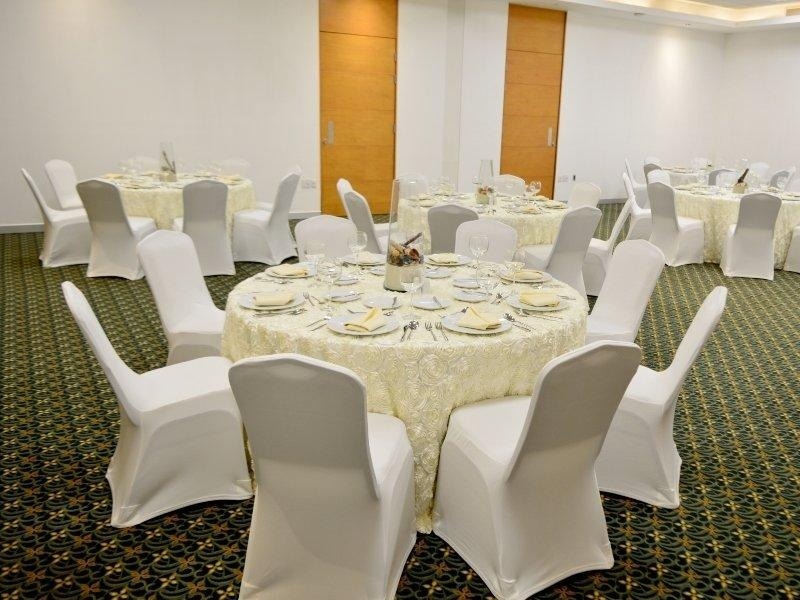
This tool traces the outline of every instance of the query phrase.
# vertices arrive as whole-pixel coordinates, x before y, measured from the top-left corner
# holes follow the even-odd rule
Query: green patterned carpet
[[[134,370],[143,371],[163,366],[167,349],[147,282],[84,278],[85,266],[43,270],[37,262],[41,234],[0,235],[2,450],[2,571],[0,589],[3,598],[236,598],[246,551],[251,503],[213,503],[189,508],[122,531],[109,526],[110,492],[103,476],[116,442],[118,410],[110,388],[65,307],[58,284],[71,279],[86,293],[117,350]],[[577,575],[539,594],[536,598],[800,598],[800,462],[798,458],[798,431],[800,427],[800,274],[777,272],[775,282],[725,278],[715,264],[665,269],[648,309],[639,338],[646,366],[665,368],[700,302],[716,284],[730,288],[728,307],[721,324],[688,378],[676,412],[675,437],[684,462],[681,485],[683,504],[678,510],[657,509],[639,502],[609,495],[603,498],[616,563],[612,570]],[[399,586],[397,598],[489,598],[488,589],[456,553],[434,535],[420,535]],[[237,275],[206,279],[219,306],[235,283],[264,267],[240,262]],[[607,232],[618,207],[606,207],[602,229]]]

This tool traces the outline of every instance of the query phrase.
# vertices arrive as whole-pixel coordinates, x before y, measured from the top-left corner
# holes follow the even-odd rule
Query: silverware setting
[[[522,309],[517,308],[516,310],[519,315],[522,316],[534,317],[547,320],[556,321],[562,321],[561,317],[546,315],[540,313],[536,311],[526,311]]]
[[[444,330],[444,328],[441,322],[442,321],[437,321],[435,325],[435,328],[439,331],[442,336],[444,340],[449,342],[449,339],[446,334]]]
[[[306,312],[306,308],[298,308],[288,309],[277,311],[271,311],[267,312],[265,311],[257,313],[254,316],[259,318],[266,317],[278,316],[283,315],[297,315]]]
[[[425,328],[431,335],[434,341],[438,341],[434,332],[432,323],[430,321],[426,321],[425,324]]]
[[[315,301],[313,300],[312,299],[309,293],[307,291],[303,293],[303,297],[313,306],[315,305]]]
[[[514,316],[507,312],[504,316],[511,324],[519,328],[529,332],[533,331],[532,327],[516,319]]]
[[[331,317],[325,316],[323,317],[305,325],[306,328],[311,328],[312,330],[316,328],[311,326],[321,323],[319,326],[326,324],[327,322]]]
[[[432,298],[434,302],[438,305],[439,309],[443,309],[444,307],[441,301],[434,295],[433,294]]]

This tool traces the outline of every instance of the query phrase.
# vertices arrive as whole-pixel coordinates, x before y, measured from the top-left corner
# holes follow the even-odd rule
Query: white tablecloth
[[[704,224],[704,261],[709,262],[720,262],[728,228],[737,222],[741,195],[702,186],[693,186],[689,189],[676,189],[676,209],[678,215],[702,220]],[[787,195],[782,196],[783,202],[776,221],[774,244],[776,268],[782,268],[786,258],[793,228],[800,224],[800,195]]]
[[[182,189],[187,184],[204,179],[216,179],[227,184],[229,188],[226,215],[229,235],[232,229],[233,215],[240,210],[255,208],[256,200],[252,181],[234,176],[203,177],[186,174],[179,174],[177,182],[164,182],[147,177],[142,177],[135,180],[131,178],[113,174],[99,179],[115,184],[120,190],[124,211],[130,216],[152,217],[158,229],[172,229],[172,220],[183,215],[183,204]]]
[[[457,204],[474,210],[476,209],[484,211],[479,213],[479,218],[491,218],[513,227],[518,232],[518,246],[553,244],[565,212],[564,209],[546,209],[543,202],[548,200],[543,197],[537,197],[538,214],[531,214],[516,212],[510,207],[508,198],[498,198],[495,214],[488,213],[486,205],[476,205],[474,194],[463,194],[449,199],[450,203]],[[423,231],[424,236],[424,252],[430,252],[430,232],[427,216],[428,211],[431,207],[445,203],[445,197],[434,197],[434,199],[423,201],[401,199],[398,205],[398,226],[402,231],[413,232]]]
[[[238,306],[237,297],[244,292],[278,288],[282,291],[307,289],[307,280],[296,280],[293,284],[280,286],[250,278],[238,285],[229,295],[222,343],[223,355],[234,361],[248,357],[288,352],[299,353],[347,367],[357,373],[366,384],[368,411],[393,415],[404,421],[415,457],[416,513],[419,532],[431,532],[431,510],[440,449],[452,410],[461,405],[503,395],[530,394],[537,374],[549,360],[583,344],[588,304],[572,289],[555,281],[561,292],[574,298],[566,309],[553,314],[560,320],[547,320],[530,317],[523,319],[536,329],[531,334],[512,326],[510,331],[488,336],[469,335],[447,332],[450,341],[435,341],[423,327],[416,330],[411,341],[399,344],[400,331],[377,337],[355,337],[337,334],[325,328],[312,331],[305,326],[320,317],[320,309],[310,307],[304,314],[257,317],[250,311]],[[384,293],[383,278],[366,273],[357,288],[365,291],[365,297]],[[442,298],[452,298],[453,287],[450,279],[430,280],[433,293]],[[416,310],[423,320],[433,321],[466,305],[457,301],[443,311]],[[346,307],[361,308],[360,302],[335,305],[342,313]],[[499,313],[510,309],[503,303],[490,309]],[[470,271],[463,267],[456,272],[465,276]],[[319,298],[322,290],[311,292]],[[405,306],[396,313],[402,317]],[[480,307],[491,308],[483,302]]]

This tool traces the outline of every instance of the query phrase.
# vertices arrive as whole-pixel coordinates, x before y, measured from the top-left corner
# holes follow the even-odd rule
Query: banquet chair
[[[249,209],[235,212],[233,223],[233,255],[235,261],[248,261],[276,265],[288,258],[296,256],[296,249],[289,223],[289,215],[301,175],[300,167],[295,165],[279,183],[274,202],[269,210],[262,208]]]
[[[636,339],[644,314],[653,291],[664,268],[664,256],[660,250],[645,240],[631,240],[620,243],[613,252],[606,276],[591,313],[587,318],[586,333],[586,343],[604,340],[632,342]]]
[[[51,208],[44,199],[38,187],[30,175],[24,168],[20,170],[36,201],[42,217],[44,226],[43,245],[39,258],[44,268],[49,268],[88,263],[91,243],[91,232],[86,212],[82,209],[64,210],[59,210]]]
[[[625,162],[626,173],[631,183],[631,185],[635,195],[636,201],[640,208],[649,209],[649,200],[647,197],[647,187],[646,183],[639,183],[636,179],[629,161],[626,157]]]
[[[652,231],[650,237],[650,242],[655,245],[663,252],[667,265],[674,266],[703,262],[704,240],[704,224],[701,220],[677,216],[674,189],[663,183],[657,182],[648,184],[648,194],[651,203],[652,221]]]
[[[602,193],[601,188],[595,184],[590,182],[577,182],[572,189],[566,205],[570,208],[577,208],[582,206],[597,207],[599,201]]]
[[[624,204],[614,224],[610,236],[606,241],[596,238],[591,239],[582,267],[585,287],[588,295],[598,296],[609,267],[614,248],[624,225],[630,213],[630,205],[636,202],[635,197],[631,194]]]
[[[479,219],[475,211],[465,207],[453,204],[443,204],[429,209],[427,215],[430,233],[430,243],[431,253],[455,252],[456,231],[462,223]]]
[[[681,461],[673,436],[673,424],[677,399],[687,375],[719,321],[726,305],[727,289],[721,286],[715,288],[705,299],[684,336],[668,368],[660,372],[639,366],[615,414],[595,465],[598,484],[601,491],[622,495],[662,508],[677,508],[680,503],[679,484]]]
[[[83,205],[81,198],[76,190],[77,178],[74,168],[69,162],[61,159],[51,159],[45,163],[44,167],[59,204],[62,210],[81,209]]]
[[[116,276],[132,280],[140,279],[144,274],[136,254],[136,244],[157,229],[153,218],[145,217],[126,216],[123,206],[119,190],[115,185],[97,180],[89,180],[77,184],[77,190],[87,213],[92,236],[89,262],[86,277]]]
[[[718,181],[721,175],[728,173],[732,174],[736,173],[733,170],[725,168],[719,168],[711,171],[708,176],[708,186],[715,186],[719,185]]]
[[[493,186],[496,193],[508,196],[524,196],[526,187],[525,180],[515,175],[507,174],[502,174],[493,178]]]
[[[417,173],[407,173],[398,177],[400,184],[400,188],[401,198],[407,198],[429,193],[429,184],[427,179],[424,175]],[[340,179],[340,182],[344,181],[349,188],[344,191],[349,191],[353,189],[346,180]],[[343,192],[340,191],[340,195],[343,199]]]
[[[662,170],[661,166],[657,163],[645,162],[643,169],[645,180],[647,182],[649,182],[649,176],[650,172],[657,170]]]
[[[220,355],[222,331],[226,313],[216,307],[207,289],[193,240],[186,234],[175,231],[159,230],[141,241],[137,247],[137,252],[153,295],[169,348],[168,365],[174,364],[202,357]]]
[[[495,220],[487,218],[463,222],[456,228],[454,253],[467,256],[471,255],[469,239],[475,235],[487,235],[489,242],[487,251],[481,258],[481,260],[498,263],[503,263],[509,250],[515,250],[517,246],[518,236],[517,232],[513,227]]]
[[[638,200],[630,205],[630,220],[626,237],[627,240],[641,239],[649,239],[652,228],[652,217],[651,208],[642,208]],[[635,194],[630,177],[623,176],[623,180],[626,190],[626,195]],[[649,198],[645,192],[648,207],[650,206]]]
[[[765,162],[756,162],[748,165],[749,170],[749,174],[758,178],[759,182],[767,182],[769,178],[770,165]]]
[[[782,189],[786,189],[793,179],[796,173],[796,167],[792,166],[790,168],[778,171],[771,176],[769,184],[770,186]]]
[[[782,202],[778,196],[765,193],[752,193],[742,196],[740,201],[737,222],[729,227],[723,248],[720,266],[724,274],[729,277],[741,277],[760,278],[770,280],[774,280],[774,242],[775,226]]]
[[[640,361],[641,351],[634,343],[606,342],[583,347],[550,360],[540,371],[531,396],[508,396],[465,405],[453,411],[441,450],[434,510],[434,532],[451,546],[482,579],[497,600],[521,600],[575,573],[611,568],[614,562],[593,465],[616,409]]]
[[[335,599],[393,599],[406,560],[415,542],[413,456],[404,423],[395,417],[366,411],[366,389],[357,375],[345,368],[294,353],[240,360],[230,370],[230,382],[247,431],[257,486],[239,598]]]
[[[210,180],[201,180],[186,185],[183,189],[183,216],[173,220],[173,230],[186,233],[194,244],[203,276],[218,275],[234,275],[235,270],[226,221],[226,213],[228,197],[228,187],[223,183]]]
[[[648,183],[660,182],[666,185],[671,185],[671,179],[669,173],[661,169],[656,169],[648,172],[647,179]]]
[[[786,259],[783,268],[784,271],[796,272],[800,273],[800,225],[793,228]]]
[[[240,415],[228,382],[229,361],[221,357],[207,357],[138,374],[131,370],[117,354],[83,294],[72,282],[61,283],[65,300],[85,339],[103,370],[116,397],[120,416],[119,439],[106,474],[112,493],[111,525],[118,528],[133,526],[155,517],[190,505],[217,500],[242,500],[253,496],[246,460]]]
[[[730,187],[737,182],[739,175],[736,171],[726,169],[721,172],[717,174],[716,181],[716,187]]]
[[[592,238],[603,213],[597,208],[585,206],[579,208],[569,209],[562,219],[554,244],[529,246],[524,248],[524,261],[527,268],[541,269],[561,281],[572,287],[585,298],[586,292],[583,276],[583,264]]]
[[[389,229],[389,223],[376,226],[368,203],[365,197],[354,190],[346,180],[339,179],[340,182],[344,181],[351,188],[343,193],[341,197],[347,215],[359,231],[366,233],[367,239],[367,252],[386,254]],[[340,184],[337,183],[337,190]]]
[[[357,232],[356,227],[350,220],[329,215],[319,215],[300,221],[295,228],[295,234],[298,250],[299,260],[305,260],[305,251],[309,242],[322,242],[325,246],[325,255],[331,258],[341,258],[349,254],[348,239]]]

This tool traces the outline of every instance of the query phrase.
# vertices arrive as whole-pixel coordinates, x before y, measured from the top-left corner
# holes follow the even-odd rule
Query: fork
[[[526,324],[516,319],[509,313],[505,313],[504,316],[511,324],[529,332],[533,332],[533,328]]]
[[[430,333],[433,338],[434,341],[438,341],[433,330],[433,326],[431,322],[426,320],[425,325],[425,329]]]
[[[306,312],[306,308],[296,308],[296,309],[280,311],[264,312],[258,313],[253,316],[260,318],[266,317],[270,317],[284,315],[297,315]]]
[[[446,334],[443,327],[442,323],[439,321],[435,323],[435,328],[439,331],[442,336],[444,340],[449,342],[449,339]]]
[[[311,298],[310,294],[307,291],[303,293],[303,297],[313,306],[315,305],[315,303]]]

